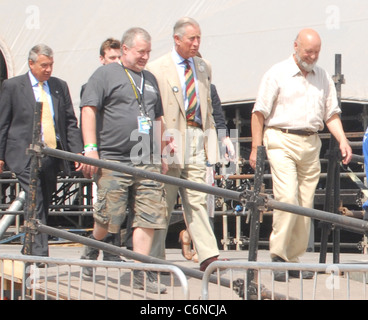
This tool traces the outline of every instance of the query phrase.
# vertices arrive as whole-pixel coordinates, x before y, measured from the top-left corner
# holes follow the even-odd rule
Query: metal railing
[[[0,299],[19,300],[130,300],[149,299],[164,300],[188,300],[190,297],[188,281],[184,274],[178,267],[171,265],[165,265],[127,262],[94,261],[88,260],[52,258],[48,257],[0,255]],[[159,285],[165,285],[167,289],[166,293],[153,293],[148,291],[146,284],[144,290],[133,289],[133,274],[135,270],[145,271],[145,284],[149,273],[154,274]],[[93,269],[92,277],[83,276],[83,270],[86,266]],[[43,268],[37,267],[40,263],[44,264]]]
[[[0,299],[19,300],[143,300],[151,299],[158,300],[190,300],[190,289],[187,277],[178,267],[171,265],[164,265],[140,263],[97,261],[28,256],[18,256],[3,254],[0,258]],[[367,300],[367,282],[368,264],[332,264],[276,263],[249,262],[233,261],[218,261],[211,264],[204,273],[200,284],[202,300],[237,300],[241,299],[260,300]],[[142,270],[148,272],[157,272],[157,282],[167,286],[167,294],[156,294],[134,289],[132,285],[133,270]],[[302,271],[307,270],[313,273],[313,279],[293,278],[286,273],[286,282],[276,282],[274,276],[276,271]],[[83,267],[93,267],[93,274],[90,278],[83,276]],[[246,286],[250,269],[255,275],[250,286]],[[41,268],[37,267],[37,263],[45,263],[47,267]],[[213,277],[217,278],[217,282],[213,281]]]
[[[255,174],[255,183],[254,190],[244,190],[240,192],[204,185],[185,180],[150,172],[127,166],[122,164],[89,158],[63,151],[41,146],[39,150],[37,148],[28,150],[29,152],[45,154],[50,156],[67,160],[81,162],[100,167],[137,176],[183,187],[224,197],[238,201],[247,209],[249,209],[250,230],[249,261],[257,261],[258,242],[260,225],[260,213],[266,210],[273,209],[278,209],[314,218],[337,226],[346,229],[365,234],[368,230],[368,222],[350,217],[345,217],[334,213],[291,205],[273,200],[269,195],[261,193],[261,185],[263,178],[263,169],[265,154],[264,147],[259,147],[257,154],[257,164]],[[33,232],[43,232],[53,236],[57,232],[41,224],[33,218],[27,219],[26,230],[26,248]],[[182,270],[187,275],[201,278],[201,274],[196,273],[194,270]],[[221,279],[222,285],[226,287],[232,286],[227,279]],[[166,263],[156,259],[154,262],[151,258],[149,262],[158,263]],[[148,262],[140,259],[148,259],[145,257],[140,257],[136,260]],[[81,238],[76,241],[82,243],[86,240]],[[251,273],[247,276],[251,279]],[[27,242],[27,234],[29,239]]]
[[[44,147],[40,153],[62,159],[80,162],[96,166],[145,178],[194,190],[238,201],[243,204],[245,208],[250,209],[255,206],[263,211],[270,209],[277,209],[286,211],[297,214],[304,215],[323,221],[338,225],[344,228],[350,229],[356,232],[364,233],[368,231],[368,222],[354,218],[342,216],[329,212],[296,206],[274,200],[269,194],[264,194],[260,192],[255,192],[251,190],[245,190],[241,192],[214,187],[203,184],[196,183],[186,180],[147,171],[117,163],[94,159],[71,153],[55,149]],[[264,177],[262,172],[261,176]]]
[[[35,203],[36,192],[35,187],[39,162],[38,158],[45,155],[70,161],[74,161],[129,174],[136,176],[186,188],[215,195],[237,201],[250,211],[247,219],[250,224],[249,261],[257,261],[257,255],[261,213],[270,209],[278,209],[314,218],[341,228],[345,228],[363,234],[368,232],[368,222],[342,216],[338,214],[319,210],[298,207],[276,201],[262,191],[262,184],[264,173],[265,152],[264,147],[258,147],[254,186],[253,190],[244,190],[240,192],[205,185],[156,173],[149,172],[117,163],[94,159],[59,150],[46,147],[39,141],[40,106],[37,104],[34,122],[35,131],[32,144],[27,152],[32,155],[31,168],[30,189],[28,197],[28,209],[24,228],[25,234],[24,254],[32,256],[31,247],[33,235],[39,232],[51,235],[58,235],[60,231],[41,224],[36,218]],[[123,255],[142,262],[158,264],[167,262],[162,260],[140,255],[112,246],[106,251]],[[248,294],[256,280],[256,270],[248,268],[247,279],[243,286]],[[192,269],[180,267],[187,276],[198,278],[202,278],[203,273]],[[64,239],[73,240],[82,244],[89,245],[86,238],[74,235],[67,235]],[[220,277],[218,283],[224,287],[231,288],[233,284],[229,279]],[[90,245],[103,250],[97,242]],[[214,282],[213,276],[209,275],[207,282]],[[275,264],[271,264],[269,268],[276,268]]]
[[[218,261],[211,264],[207,269],[204,274],[202,282],[202,300],[230,299],[239,300],[239,298],[254,300],[367,300],[367,281],[368,265],[364,264],[314,264],[292,263],[275,263],[224,261]],[[233,293],[230,297],[227,291],[225,298],[222,292],[223,288],[219,281],[217,290],[209,290],[209,277],[214,271],[223,278],[226,271]],[[304,279],[300,276],[297,278],[292,278],[288,273],[289,270],[299,271],[300,275],[302,271],[308,271],[313,273],[313,279]],[[274,276],[276,271],[284,271],[286,274],[286,282],[276,282]],[[252,270],[255,275],[250,286],[243,285],[248,282],[249,270]]]

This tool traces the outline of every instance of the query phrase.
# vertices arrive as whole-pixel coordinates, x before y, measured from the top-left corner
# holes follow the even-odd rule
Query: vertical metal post
[[[223,215],[223,238],[223,250],[226,251],[228,250],[229,239],[228,228],[228,219],[227,215]]]
[[[264,171],[264,167],[266,155],[265,148],[264,146],[259,146],[257,149],[257,156],[255,173],[254,180],[254,193],[250,202],[250,208],[249,213],[250,225],[249,250],[248,261],[256,261],[257,257],[259,237],[260,227],[260,212],[258,200],[262,188]],[[251,282],[254,278],[254,270],[249,269],[247,273],[247,288],[250,288]],[[249,294],[249,290],[247,290],[247,299],[249,299]]]
[[[345,82],[344,76],[342,73],[342,59],[341,54],[335,54],[335,75],[334,79],[336,87],[338,103],[341,109],[342,108],[341,99],[342,84],[346,83]],[[334,207],[335,213],[340,214],[339,210],[340,204],[340,166],[337,160],[337,167],[335,171],[335,182],[334,186],[335,190]],[[340,228],[334,228],[333,237],[333,263],[340,263]],[[336,159],[341,159],[340,155],[340,151],[337,145],[336,148],[339,155]]]
[[[235,236],[236,251],[239,251],[241,248],[241,218],[240,216],[236,216],[235,218],[236,222],[236,238]]]
[[[36,217],[36,207],[37,185],[38,174],[40,165],[39,160],[39,155],[35,153],[32,153],[31,158],[30,170],[30,174],[29,191],[27,197],[27,208],[25,211],[25,233],[23,254],[28,255],[32,255],[33,232],[34,226],[34,221]],[[42,102],[36,102],[33,124],[33,132],[32,143],[33,147],[38,145],[41,149],[41,144],[40,140],[41,134],[41,124]]]
[[[236,249],[238,252],[241,248],[241,218],[242,217],[238,216],[235,219],[236,228],[235,239]],[[236,128],[237,132],[240,132],[241,128],[241,120],[240,109],[236,107]],[[235,172],[238,176],[239,172],[239,165],[238,161],[236,161]],[[236,179],[235,184],[237,188],[240,185],[240,181]],[[238,145],[236,145],[236,150],[240,150]],[[238,140],[236,143],[238,144]]]
[[[328,164],[324,207],[324,211],[331,212],[338,214],[338,210],[340,205],[340,168],[339,163],[341,159],[339,147],[335,138],[331,135],[328,154]],[[344,77],[341,73],[342,70],[341,65],[341,54],[335,54],[335,74],[333,78],[335,83],[338,101],[340,107],[341,109],[341,86],[344,82]],[[320,263],[326,263],[327,246],[328,236],[331,230],[331,224],[326,223],[322,223]],[[339,263],[340,245],[340,228],[335,226],[333,230],[333,263]]]

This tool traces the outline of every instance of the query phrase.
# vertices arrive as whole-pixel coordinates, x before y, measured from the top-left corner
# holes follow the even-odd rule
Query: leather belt
[[[187,126],[197,127],[202,129],[202,125],[194,121],[187,120]]]
[[[293,134],[304,136],[310,136],[316,134],[316,132],[304,130],[299,130],[289,129],[277,128],[280,130],[284,133],[288,133]]]

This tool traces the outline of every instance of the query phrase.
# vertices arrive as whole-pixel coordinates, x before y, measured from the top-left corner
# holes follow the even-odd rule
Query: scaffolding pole
[[[339,214],[340,200],[340,168],[339,164],[341,157],[339,146],[336,139],[331,135],[327,157],[328,161],[326,188],[326,193],[324,207],[324,211],[333,212],[331,213]],[[333,244],[333,263],[339,263],[340,245],[340,228],[331,228],[331,224],[321,223],[322,232],[321,233],[321,242],[320,263],[325,263],[326,259],[328,237],[332,229]],[[335,54],[335,72],[334,79],[337,95],[338,102],[341,109],[341,88],[344,81],[344,77],[341,72],[342,71],[341,62],[341,54]]]
[[[231,190],[215,187],[205,184],[201,184],[186,180],[165,175],[158,173],[150,172],[137,168],[125,165],[121,163],[95,159],[64,151],[47,147],[43,147],[41,151],[43,154],[61,159],[83,163],[98,167],[103,168],[136,176],[161,182],[167,184],[169,184],[198,191],[211,194],[225,198],[241,202],[243,201],[243,193]]]
[[[32,243],[34,242],[34,238],[35,230],[31,230],[34,226],[32,222],[36,217],[36,206],[37,188],[38,176],[40,165],[40,159],[42,156],[41,150],[42,146],[41,141],[41,126],[42,104],[41,102],[36,102],[35,106],[35,110],[33,122],[33,129],[32,144],[27,151],[31,153],[30,174],[29,191],[27,195],[27,209],[25,213],[24,231],[25,231],[23,254],[28,255],[32,255]]]
[[[277,209],[303,215],[322,221],[337,225],[348,230],[354,229],[356,232],[364,234],[368,231],[368,222],[363,220],[335,214],[335,213],[292,205],[274,200],[269,194],[259,193],[255,200],[253,190],[235,191],[210,186],[206,184],[201,184],[157,173],[148,172],[144,170],[130,167],[122,164],[101,160],[94,159],[68,152],[49,148],[44,146],[39,150],[43,154],[71,161],[84,163],[116,171],[135,175],[146,178],[203,192],[216,195],[222,197],[239,201],[248,209],[251,204],[256,201],[261,210],[266,210],[273,209]],[[34,152],[38,152],[36,149]]]

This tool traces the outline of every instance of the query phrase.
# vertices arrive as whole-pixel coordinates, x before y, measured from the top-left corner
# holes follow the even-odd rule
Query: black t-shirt
[[[143,161],[148,164],[150,156],[153,152],[158,152],[152,142],[153,130],[152,125],[149,134],[139,132],[138,127],[138,118],[143,116],[150,119],[153,125],[155,119],[161,117],[163,114],[162,104],[157,82],[154,76],[149,72],[145,70],[141,73],[136,73],[128,69],[129,75],[126,72],[123,66],[118,63],[113,63],[101,67],[96,70],[89,80],[84,90],[81,102],[81,109],[85,106],[92,106],[97,108],[97,136],[99,153],[101,159],[115,160],[120,161],[131,161],[135,163],[139,163]],[[132,83],[136,88],[136,92],[140,95],[138,88],[140,88],[143,82],[143,100],[142,107],[140,108]],[[83,126],[88,124],[82,123]]]

